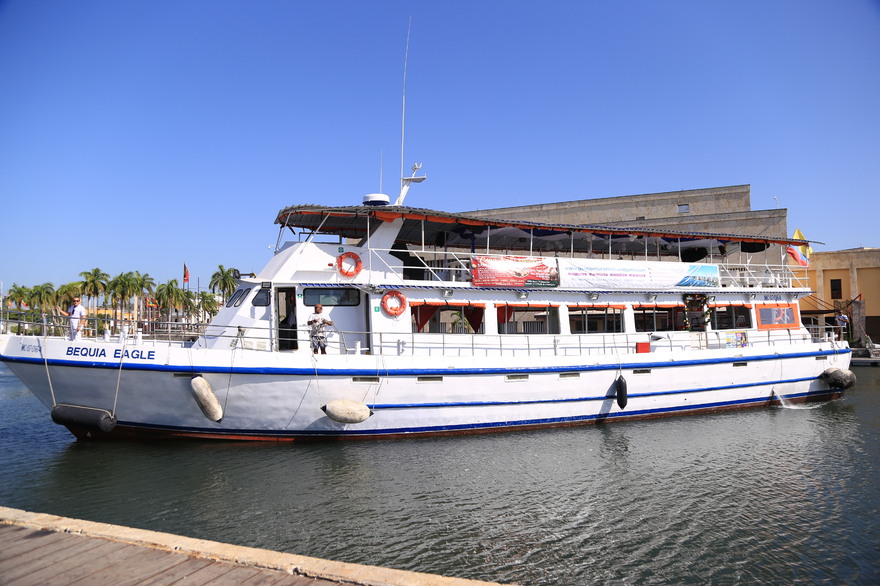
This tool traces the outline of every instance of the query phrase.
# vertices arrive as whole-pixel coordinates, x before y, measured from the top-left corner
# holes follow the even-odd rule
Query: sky
[[[0,0],[0,280],[4,286],[76,282],[80,273],[97,267],[112,276],[129,271],[147,273],[159,283],[182,278],[183,264],[189,268],[192,286],[205,288],[219,265],[255,273],[270,259],[279,232],[273,222],[279,209],[292,204],[355,205],[372,192],[398,193],[405,64],[405,169],[419,161],[428,179],[410,190],[406,205],[452,211],[750,184],[752,209],[787,208],[790,233],[799,227],[817,251],[880,246],[880,0],[596,1],[433,1],[153,0],[146,2],[107,0]]]

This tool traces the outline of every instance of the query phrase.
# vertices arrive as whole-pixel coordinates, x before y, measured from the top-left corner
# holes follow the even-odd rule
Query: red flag
[[[186,265],[187,264],[184,264],[183,283],[188,283],[190,279],[189,271]]]

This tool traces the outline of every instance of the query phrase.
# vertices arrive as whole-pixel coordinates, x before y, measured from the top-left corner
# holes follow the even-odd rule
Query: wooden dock
[[[862,366],[874,366],[872,367],[880,366],[880,357],[853,357],[851,360],[851,367]]]
[[[488,583],[378,567],[345,563],[185,537],[170,534],[67,518],[0,507],[0,585],[87,584],[120,586],[129,584],[242,585],[314,586],[354,585],[463,586]]]

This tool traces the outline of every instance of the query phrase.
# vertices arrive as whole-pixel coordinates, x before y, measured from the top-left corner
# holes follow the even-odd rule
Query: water
[[[50,420],[47,412],[4,367],[0,366],[0,505],[325,558],[487,580],[527,584],[648,583],[879,583],[880,573],[880,368],[857,368],[858,384],[844,399],[813,409],[773,409],[509,434],[385,442],[278,445],[195,442],[148,444],[126,443],[80,443]]]

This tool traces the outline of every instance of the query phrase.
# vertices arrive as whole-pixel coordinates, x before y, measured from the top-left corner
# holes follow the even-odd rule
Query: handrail
[[[474,257],[488,257],[501,258],[512,255],[500,254],[493,254],[455,250],[407,249],[409,259],[418,264],[402,264],[398,266],[389,265],[385,260],[385,253],[400,254],[402,250],[373,248],[368,252],[383,264],[388,270],[400,278],[405,280],[405,271],[415,269],[426,271],[428,277],[420,280],[457,283],[471,281],[471,262]],[[808,288],[807,269],[803,267],[793,267],[787,264],[768,264],[735,263],[731,262],[710,263],[720,267],[721,287],[725,288],[804,289]],[[582,258],[584,257],[562,256],[547,257],[535,254],[522,253],[511,256],[542,258]],[[641,258],[631,260],[644,262]]]

